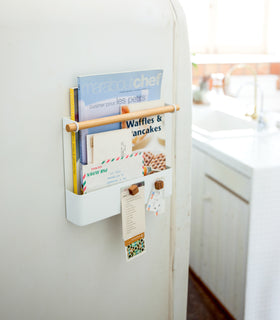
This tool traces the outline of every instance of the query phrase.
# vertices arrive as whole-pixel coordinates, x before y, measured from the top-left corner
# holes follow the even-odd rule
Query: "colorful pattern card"
[[[163,213],[165,209],[164,192],[163,190],[157,190],[154,188],[153,188],[149,197],[146,209],[148,211],[155,214],[157,216],[162,213]]]
[[[134,195],[130,195],[128,188],[123,189],[121,192],[122,216],[122,225],[123,237],[125,245],[126,258],[129,261],[137,256],[142,255],[146,251],[144,234],[145,230],[145,197],[144,182],[142,182],[137,184],[139,192]]]
[[[145,243],[144,233],[142,233],[126,241],[125,242],[125,252],[127,261],[129,261],[136,257],[137,257],[145,253],[146,246]]]
[[[164,193],[165,195],[164,188],[164,179],[160,179],[156,180],[153,184],[149,198],[147,203],[146,210],[153,213],[157,216],[165,211],[165,200]]]
[[[123,182],[127,180],[138,178],[144,175],[143,168],[143,152],[137,152],[126,156],[114,158],[102,161],[99,165],[90,164],[88,165],[82,165],[82,189],[84,194],[97,189],[114,184]]]

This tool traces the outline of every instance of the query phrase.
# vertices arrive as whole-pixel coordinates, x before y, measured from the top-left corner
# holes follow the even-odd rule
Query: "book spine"
[[[73,180],[73,191],[76,195],[77,193],[77,171],[76,156],[77,158],[76,149],[76,134],[77,133],[73,132],[71,134],[72,153],[72,162]],[[71,120],[75,121],[75,108],[74,89],[72,88],[70,88],[70,112]]]

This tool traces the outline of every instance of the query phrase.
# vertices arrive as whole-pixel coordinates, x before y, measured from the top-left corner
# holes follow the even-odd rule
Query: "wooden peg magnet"
[[[138,186],[136,185],[131,185],[128,190],[130,191],[128,192],[132,195],[134,195],[138,193],[139,191]]]
[[[160,190],[164,188],[164,181],[160,180],[157,180],[155,183],[155,188],[156,190]]]

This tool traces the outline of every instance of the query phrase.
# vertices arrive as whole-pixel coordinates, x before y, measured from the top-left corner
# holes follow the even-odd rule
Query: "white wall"
[[[268,13],[268,25],[266,26],[268,29],[268,37],[267,41],[268,53],[275,54],[279,55],[280,53],[279,31],[280,25],[279,14],[280,6],[279,0],[269,0]]]
[[[132,319],[163,320],[168,318],[170,214],[165,215],[157,219],[149,216],[146,221],[148,254],[128,264],[125,261],[121,236],[121,217],[119,216],[82,228],[74,226],[65,219],[62,137],[62,117],[69,114],[69,88],[75,85],[75,78],[79,74],[104,73],[156,68],[164,68],[163,94],[166,101],[172,101],[174,94],[172,86],[173,74],[173,20],[168,1],[154,0],[104,1],[49,1],[44,3],[33,0],[23,2],[12,0],[1,5],[0,14],[1,27],[0,32],[0,75],[1,173],[0,276],[0,319],[68,319]],[[187,243],[182,250],[187,250]],[[186,267],[187,260],[182,267]]]

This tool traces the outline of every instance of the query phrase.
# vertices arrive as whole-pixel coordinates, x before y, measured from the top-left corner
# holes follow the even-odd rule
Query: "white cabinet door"
[[[201,236],[202,247],[201,254],[201,269],[199,274],[204,282],[215,295],[236,319],[243,319],[244,307],[246,271],[247,239],[248,228],[249,206],[248,202],[214,179],[209,176],[204,176],[204,199]]]

